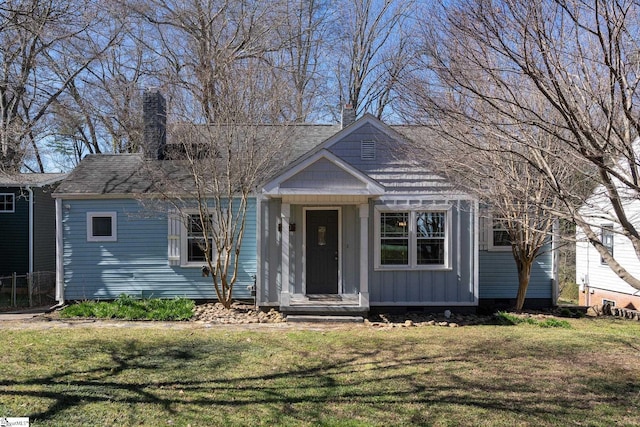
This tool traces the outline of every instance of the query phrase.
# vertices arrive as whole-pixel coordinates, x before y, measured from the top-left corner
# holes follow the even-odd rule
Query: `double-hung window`
[[[409,212],[380,212],[380,265],[408,265],[409,259]]]
[[[450,212],[448,208],[436,209],[427,208],[423,209],[398,210],[381,207],[376,209],[376,269],[390,269],[388,270],[409,268],[420,269],[449,268],[450,229]]]
[[[13,213],[15,210],[15,195],[12,193],[0,193],[0,213]]]
[[[214,248],[212,236],[213,224],[213,216],[209,215],[203,222],[199,213],[187,213],[185,220],[185,231],[182,235],[184,236],[183,240],[182,261],[182,265],[187,265],[192,264],[202,266],[206,261],[207,242],[209,246],[210,254],[213,254]]]
[[[421,212],[415,212],[417,246],[416,244],[417,261],[418,265],[445,265],[446,235],[446,216],[445,212]]]
[[[612,224],[606,224],[601,226],[601,241],[611,255],[612,257],[614,254],[614,233]],[[601,263],[606,265],[606,262],[601,256]]]
[[[512,247],[508,229],[507,227],[506,220],[499,218],[490,218],[491,229],[489,231],[489,235],[490,239],[489,244],[489,249],[491,250],[502,251],[511,250]]]

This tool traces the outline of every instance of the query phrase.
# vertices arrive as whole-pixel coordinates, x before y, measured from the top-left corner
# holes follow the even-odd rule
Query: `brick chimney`
[[[342,115],[342,121],[341,125],[343,129],[356,121],[356,114],[355,109],[354,109],[352,104],[346,104],[343,106]]]
[[[166,142],[166,101],[158,89],[149,88],[144,91],[143,100],[143,122],[144,126],[143,135],[143,151],[146,158],[162,160],[164,158]]]

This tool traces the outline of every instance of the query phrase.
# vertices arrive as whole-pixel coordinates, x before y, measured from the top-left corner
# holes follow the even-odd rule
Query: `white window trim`
[[[383,205],[379,205],[374,207],[374,271],[415,271],[424,270],[447,271],[452,270],[452,214],[452,205],[412,205],[408,206],[394,205],[387,206]],[[380,257],[381,247],[381,212],[409,212],[409,261],[408,265],[382,265]],[[415,217],[417,212],[445,212],[445,236],[444,241],[445,247],[444,260],[444,264],[417,264],[417,253],[416,249],[417,245],[416,219]]]
[[[198,215],[201,213],[196,209],[190,209],[188,210],[183,210],[181,214],[185,217],[181,219],[180,246],[180,266],[182,267],[201,268],[206,265],[206,261],[198,261],[196,262],[188,260],[188,232],[187,225],[189,215]],[[216,260],[216,248],[214,243],[212,241],[212,260]]]
[[[9,210],[0,209],[0,213],[15,213],[15,211],[16,195],[13,193],[0,193],[0,196],[6,196],[11,195],[12,197],[12,208],[13,209]]]
[[[512,252],[512,245],[503,246],[499,245],[494,245],[494,221],[501,219],[493,215],[489,215],[487,223],[488,243],[488,250],[495,252]]]
[[[117,242],[117,212],[112,211],[110,212],[87,212],[87,242]],[[111,219],[112,232],[111,236],[93,236],[93,226],[92,219],[95,217],[110,217]]]

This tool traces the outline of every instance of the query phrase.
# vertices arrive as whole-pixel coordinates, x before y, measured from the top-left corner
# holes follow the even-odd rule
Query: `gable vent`
[[[365,141],[361,141],[361,159],[364,160],[375,160],[376,158],[376,148],[375,141],[369,140]]]

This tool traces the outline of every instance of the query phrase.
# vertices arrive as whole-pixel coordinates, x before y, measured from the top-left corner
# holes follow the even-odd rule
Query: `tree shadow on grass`
[[[472,418],[488,411],[543,424],[568,417],[572,420],[587,415],[595,404],[605,404],[617,409],[638,403],[640,385],[637,379],[618,380],[585,369],[554,384],[553,371],[544,371],[544,364],[562,363],[549,348],[528,346],[497,339],[471,344],[463,351],[449,352],[446,347],[420,355],[410,342],[392,348],[387,346],[343,348],[337,353],[325,352],[303,355],[281,343],[269,346],[243,341],[201,339],[173,340],[143,344],[134,340],[118,341],[96,339],[83,342],[76,355],[70,355],[67,369],[48,375],[35,376],[27,381],[0,380],[3,394],[51,400],[46,410],[29,414],[30,419],[40,421],[57,420],[64,413],[81,409],[84,405],[109,402],[158,406],[168,415],[182,416],[176,408],[188,408],[192,414],[245,411],[251,416],[258,417],[253,408],[261,408],[262,416],[275,423],[307,422],[333,417],[348,417],[352,411],[371,415],[373,421],[383,423],[430,423],[449,410],[464,408]],[[98,357],[99,362],[82,362],[88,356]],[[563,359],[580,349],[567,348]],[[498,354],[495,346],[510,346]],[[541,373],[530,372],[538,367]]]

